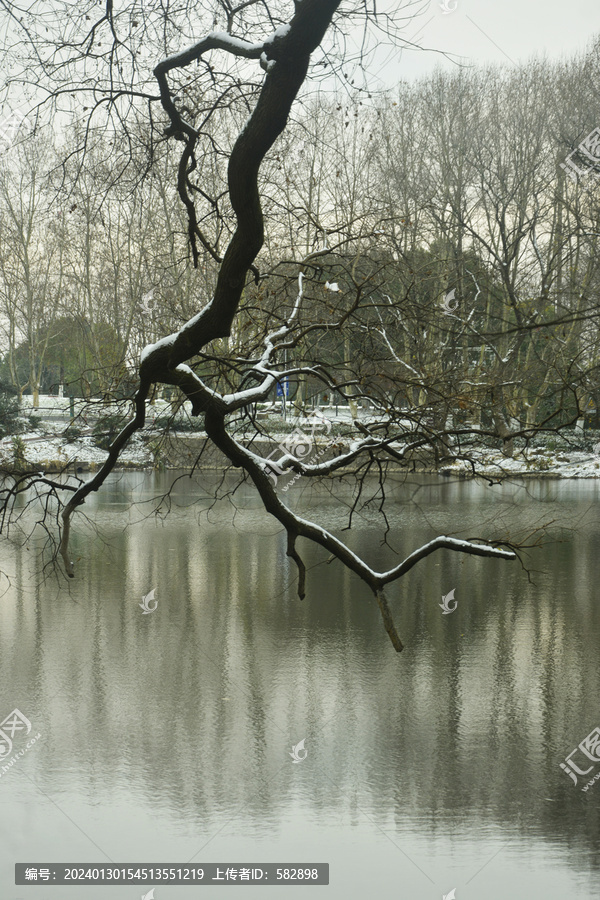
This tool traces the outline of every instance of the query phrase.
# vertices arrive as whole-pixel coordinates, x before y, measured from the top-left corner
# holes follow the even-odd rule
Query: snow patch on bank
[[[516,451],[514,457],[506,457],[498,450],[487,448],[470,448],[469,452],[476,465],[476,474],[496,480],[526,476],[577,479],[600,479],[600,453],[532,448]],[[34,465],[75,463],[100,465],[107,459],[107,452],[96,446],[90,432],[67,442],[64,436],[65,423],[44,422],[42,429],[0,439],[0,463],[11,463],[15,457],[14,439],[22,441],[26,460]],[[143,468],[152,464],[152,455],[141,433],[136,433],[121,455],[122,464]],[[446,476],[469,477],[473,474],[469,462],[458,460],[440,465],[438,472]],[[268,425],[269,435],[266,440],[276,445],[285,445],[290,438],[290,431],[280,431],[275,422]],[[152,429],[152,417],[167,414],[171,404],[157,400],[157,409],[148,405],[145,437]],[[339,436],[335,440],[337,453],[345,453],[357,449],[361,441],[352,436]],[[200,418],[197,430],[172,433],[171,439],[184,441],[188,438],[206,437]],[[236,431],[236,439],[247,445],[257,438],[253,432],[242,434]],[[434,466],[423,462],[415,469],[431,472]],[[303,420],[292,423],[301,429],[308,424]],[[321,444],[318,433],[311,438],[317,447]],[[226,400],[236,399],[239,395],[226,395]],[[251,388],[248,392],[240,392],[239,396],[253,393]],[[412,469],[412,456],[407,463]]]

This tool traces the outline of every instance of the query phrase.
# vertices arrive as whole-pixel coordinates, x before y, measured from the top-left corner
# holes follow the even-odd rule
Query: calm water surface
[[[77,526],[73,545],[78,577],[67,585],[42,580],[34,541],[18,549],[3,547],[0,611],[0,720],[17,707],[42,737],[0,778],[0,897],[5,900],[35,897],[68,900],[138,898],[153,886],[93,887],[14,886],[14,862],[133,863],[330,863],[329,887],[243,887],[242,897],[378,898],[437,900],[454,888],[456,900],[600,898],[600,781],[584,793],[581,788],[600,766],[575,786],[558,765],[600,722],[600,527],[598,483],[541,481],[494,486],[421,477],[390,486],[389,546],[384,546],[375,512],[360,511],[345,538],[375,567],[383,569],[439,533],[536,540],[535,528],[548,524],[547,542],[524,555],[526,566],[439,551],[388,591],[404,652],[394,653],[369,590],[316,547],[304,546],[309,595],[300,603],[295,594],[295,572],[285,554],[285,538],[247,486],[212,507],[210,479],[180,480],[173,490],[170,515],[150,499],[173,481],[174,474],[120,474],[85,508],[98,533]],[[320,494],[297,483],[286,501],[340,534],[352,493],[342,485]],[[230,895],[234,886],[155,886],[155,900]],[[444,616],[438,603],[453,588],[458,608]],[[138,604],[154,588],[157,610],[145,616]],[[303,739],[308,756],[294,765],[289,751]]]

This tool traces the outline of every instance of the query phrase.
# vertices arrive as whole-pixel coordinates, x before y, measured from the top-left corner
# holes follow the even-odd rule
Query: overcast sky
[[[594,35],[600,36],[600,0],[430,0],[425,12],[407,24],[404,35],[422,46],[458,56],[463,63],[480,64],[495,62],[508,64],[521,62],[535,54],[556,58],[569,56],[584,49]],[[387,54],[388,58],[379,74],[391,88],[399,79],[411,80],[432,70],[437,64],[447,68],[453,65],[435,52],[403,50],[400,56],[396,50]],[[446,13],[440,8],[443,2],[453,11]],[[385,61],[380,53],[379,66]]]

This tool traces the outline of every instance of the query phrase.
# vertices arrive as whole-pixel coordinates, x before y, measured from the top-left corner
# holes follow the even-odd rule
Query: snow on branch
[[[461,540],[445,536],[439,536],[412,553],[399,565],[386,573],[381,573],[382,584],[388,583],[404,575],[420,561],[438,549],[449,549],[474,555],[499,558],[510,560],[516,559],[516,553],[511,550],[503,550],[490,545]]]
[[[259,59],[265,48],[265,42],[251,43],[223,32],[211,32],[199,42],[185,50],[165,58],[154,68],[154,76],[159,79],[174,68],[182,68],[197,60],[208,51],[218,49],[228,52],[236,56],[251,59]]]
[[[288,535],[288,555],[297,562],[299,573],[299,594],[304,595],[305,570],[296,547],[297,537],[304,537],[321,546],[362,579],[371,589],[378,604],[386,630],[397,652],[402,651],[402,644],[394,626],[393,619],[383,590],[386,585],[400,578],[418,562],[439,549],[448,549],[473,555],[515,560],[517,554],[511,550],[504,550],[487,544],[441,536],[434,539],[409,555],[401,564],[387,571],[381,572],[376,571],[342,541],[325,529],[295,513],[280,499],[270,478],[266,461],[250,450],[237,442],[227,431],[221,416],[210,412],[206,416],[206,431],[211,440],[237,465],[245,469],[252,479],[261,497],[266,511],[283,525]]]
[[[254,365],[252,371],[265,376],[261,384],[243,391],[225,395],[222,399],[227,407],[228,412],[232,412],[249,403],[258,402],[265,399],[275,383],[288,374],[271,371],[269,367],[272,357],[276,351],[283,348],[277,340],[289,336],[293,322],[297,315],[303,296],[303,285],[304,273],[300,272],[298,278],[298,293],[291,313],[283,325],[275,331],[268,334],[265,339],[265,349],[259,362]]]

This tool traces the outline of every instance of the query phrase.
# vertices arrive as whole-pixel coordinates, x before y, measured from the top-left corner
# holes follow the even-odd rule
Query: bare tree
[[[49,195],[44,163],[48,156],[40,142],[30,141],[23,146],[9,169],[0,169],[0,208],[2,216],[0,266],[2,285],[0,294],[8,341],[8,363],[12,381],[21,394],[29,388],[33,396],[33,405],[38,407],[44,362],[51,334],[50,328],[61,311],[66,243],[63,235],[50,220],[47,209]],[[17,365],[16,350],[19,345],[27,348],[27,374],[21,374]]]
[[[299,347],[314,350],[316,338],[343,341],[342,326],[352,322],[357,334],[368,335],[369,322],[376,324],[383,268],[379,260],[363,263],[362,253],[369,235],[354,227],[355,252],[336,261],[346,274],[345,290],[323,286],[320,250],[305,251],[280,272],[285,288],[283,305],[270,298],[261,327],[230,357],[220,341],[230,338],[245,289],[259,289],[267,273],[260,270],[264,233],[260,168],[287,124],[290,111],[309,73],[312,54],[327,40],[318,62],[338,61],[344,72],[364,59],[366,39],[356,59],[336,56],[351,28],[378,28],[397,41],[401,13],[379,13],[377,5],[339,0],[295,0],[292,15],[290,3],[248,0],[236,6],[229,0],[203,4],[184,4],[177,17],[157,2],[146,2],[135,17],[129,10],[117,14],[108,0],[103,17],[96,19],[95,4],[85,3],[67,17],[66,37],[56,32],[54,53],[49,52],[47,41],[31,35],[39,71],[57,103],[84,93],[94,114],[106,107],[114,125],[127,125],[135,101],[147,102],[153,122],[158,101],[167,118],[165,138],[179,142],[182,148],[177,173],[177,190],[187,216],[187,230],[193,264],[197,267],[204,251],[219,265],[214,293],[185,324],[142,349],[132,417],[110,447],[105,464],[88,483],[50,483],[31,472],[12,473],[1,497],[6,515],[24,488],[49,489],[59,501],[60,552],[68,576],[75,575],[68,544],[74,515],[92,491],[100,489],[133,434],[144,426],[146,402],[156,384],[177,387],[191,403],[193,416],[202,417],[208,437],[227,459],[253,481],[267,511],[285,527],[288,539],[287,552],[299,571],[298,595],[304,597],[306,572],[297,544],[300,537],[318,544],[360,578],[372,590],[394,649],[402,650],[384,589],[438,549],[512,560],[516,552],[476,540],[437,536],[388,571],[377,572],[334,534],[293,512],[278,495],[272,470],[314,477],[350,470],[359,480],[374,466],[380,470],[392,459],[403,464],[411,451],[431,440],[431,432],[416,435],[402,424],[400,411],[378,400],[378,415],[370,422],[357,424],[357,431],[348,449],[321,462],[306,462],[285,451],[274,461],[234,435],[230,422],[243,415],[250,419],[255,404],[268,398],[282,379],[315,378],[348,401],[368,398],[369,360],[358,361],[356,375],[348,373],[348,353],[342,355],[340,371],[316,360],[284,362]],[[126,126],[112,166],[115,181],[144,174],[130,169],[137,155],[135,134]],[[232,107],[246,109],[247,119],[230,150],[223,147],[223,131],[216,120]],[[216,178],[205,181],[207,157],[227,165],[227,185],[219,186]],[[360,213],[355,181],[345,185],[351,219]],[[145,66],[153,65],[155,89],[142,76]],[[219,390],[224,367],[233,389]],[[88,129],[79,148],[83,152],[92,132]],[[195,36],[199,27],[212,26],[200,39]],[[184,35],[191,45],[180,50]],[[15,20],[15,31],[25,27]]]

